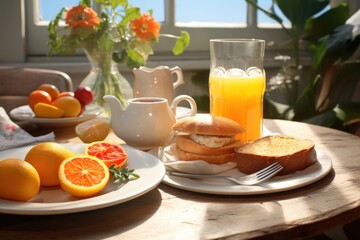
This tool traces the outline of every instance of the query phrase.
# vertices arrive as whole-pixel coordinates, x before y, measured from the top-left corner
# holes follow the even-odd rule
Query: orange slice
[[[100,192],[105,187],[109,180],[110,175],[108,167],[100,160],[95,157],[86,155],[76,155],[63,161],[59,168],[59,178],[60,184],[63,190],[68,193],[74,196],[81,197],[89,197],[94,195]]]
[[[99,141],[103,141],[108,135],[111,129],[110,124],[108,119],[102,118],[95,118],[83,122],[78,124],[75,129],[75,131],[78,137],[85,143],[89,143]]]
[[[114,164],[116,168],[117,167],[124,167],[127,161],[128,155],[125,151],[120,145],[107,142],[103,141],[98,141],[88,144],[85,148],[85,154],[99,158],[101,160],[109,167]]]

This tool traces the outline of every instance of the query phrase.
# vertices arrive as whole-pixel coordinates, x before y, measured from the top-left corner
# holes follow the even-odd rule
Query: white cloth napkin
[[[210,164],[205,161],[201,160],[189,161],[179,161],[177,158],[175,146],[176,145],[172,144],[164,148],[162,153],[160,157],[164,164],[167,169],[170,170],[196,174],[216,174],[224,172],[230,170],[236,166],[236,162],[230,162],[223,164]]]
[[[36,137],[31,136],[31,135],[22,129],[10,119],[3,107],[0,107],[0,151],[11,148],[23,146],[29,144],[36,142],[51,141],[55,140],[55,136],[53,132],[42,136]]]

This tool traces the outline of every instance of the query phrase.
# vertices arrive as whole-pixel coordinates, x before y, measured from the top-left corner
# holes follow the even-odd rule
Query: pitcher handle
[[[176,116],[176,108],[181,101],[187,101],[190,105],[191,112],[190,113],[188,116],[192,116],[196,115],[197,111],[197,105],[194,99],[191,97],[187,95],[179,95],[173,100],[171,104],[171,108],[175,116]]]
[[[170,69],[171,73],[172,74],[176,74],[177,78],[175,82],[173,84],[174,89],[175,89],[179,86],[183,84],[184,84],[183,73],[181,68],[177,66],[174,67]]]

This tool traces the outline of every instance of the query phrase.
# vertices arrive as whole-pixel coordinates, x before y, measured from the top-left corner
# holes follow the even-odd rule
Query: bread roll
[[[314,143],[310,140],[304,139],[300,139],[283,135],[274,135],[272,136],[264,137],[241,147],[235,149],[235,157],[239,171],[246,174],[250,174],[268,166],[276,161],[284,167],[277,175],[284,175],[305,169],[316,162],[316,152],[314,147]]]
[[[242,128],[237,122],[223,117],[213,116],[206,114],[202,114],[182,119],[173,125],[173,129],[178,132],[176,139],[176,146],[177,156],[179,160],[191,161],[194,160],[203,160],[213,164],[222,164],[234,160],[235,155],[234,148],[243,145],[243,143],[236,139],[235,135],[243,132]]]
[[[223,136],[233,136],[243,132],[242,127],[236,122],[230,119],[224,117],[216,116],[212,116],[208,114],[201,114],[191,117],[183,118],[174,124],[173,129],[180,132],[193,133],[204,135]]]

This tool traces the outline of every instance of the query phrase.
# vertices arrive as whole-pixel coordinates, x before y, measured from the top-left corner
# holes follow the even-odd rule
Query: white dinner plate
[[[304,170],[296,172],[295,173],[282,176],[276,176],[267,181],[257,185],[251,186],[245,186],[235,185],[227,180],[201,179],[193,179],[178,177],[170,175],[165,175],[163,182],[173,187],[185,190],[202,193],[224,195],[250,195],[274,193],[299,188],[317,181],[326,176],[332,170],[332,162],[329,156],[318,149],[316,149],[318,162],[309,167]],[[239,177],[244,175],[235,168],[220,174],[225,175],[230,175],[235,177]]]
[[[176,106],[176,119],[178,120],[185,117],[189,117],[191,114],[192,110],[190,108],[178,106],[177,108]]]
[[[21,106],[11,110],[10,113],[11,118],[16,120],[23,121],[31,122],[43,127],[59,128],[68,127],[74,126],[81,122],[94,118],[103,113],[104,109],[100,106],[94,104],[90,104],[86,106],[85,111],[81,115],[77,117],[61,118],[39,118],[35,117],[34,113],[28,105]]]
[[[17,202],[0,199],[0,213],[4,213],[26,215],[47,215],[73,213],[103,208],[125,202],[140,196],[155,188],[162,180],[165,174],[165,168],[163,164],[159,159],[148,153],[137,150],[127,146],[123,146],[128,154],[128,168],[136,170],[134,172],[140,175],[140,178],[129,182],[120,188],[116,188],[117,185],[110,182],[100,193],[93,197],[87,198],[80,198],[74,197],[66,193],[59,187],[41,187],[40,192],[28,202]],[[11,149],[0,152],[0,159],[4,159],[13,157],[23,159],[32,146]],[[83,153],[86,144],[62,144],[67,148],[76,153]]]

